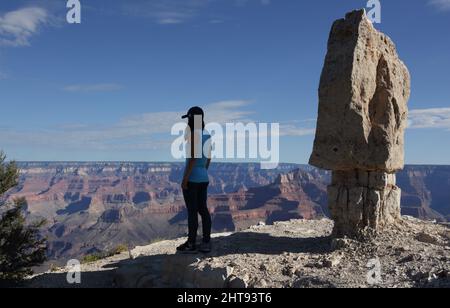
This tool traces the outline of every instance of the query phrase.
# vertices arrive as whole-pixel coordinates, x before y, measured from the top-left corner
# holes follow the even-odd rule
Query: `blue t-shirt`
[[[202,146],[200,150],[202,150],[202,158],[196,158],[194,167],[191,174],[190,173],[189,182],[196,183],[209,183],[208,171],[206,167],[208,159],[208,157],[211,157],[211,138],[210,134],[206,131],[200,132],[202,131],[196,131],[196,136],[202,136]],[[187,149],[190,154],[191,141],[191,137],[187,133]],[[189,162],[189,153],[186,160],[186,169]]]

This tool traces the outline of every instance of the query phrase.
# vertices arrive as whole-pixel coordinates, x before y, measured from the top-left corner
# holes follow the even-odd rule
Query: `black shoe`
[[[202,242],[202,243],[199,247],[199,251],[202,253],[210,253],[212,250],[212,246],[211,242]]]
[[[186,243],[182,245],[177,248],[177,252],[184,254],[196,254],[197,252],[196,245],[188,242],[186,242]]]

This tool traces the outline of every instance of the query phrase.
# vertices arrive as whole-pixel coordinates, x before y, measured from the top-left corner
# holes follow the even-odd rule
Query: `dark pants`
[[[188,213],[188,220],[189,236],[188,241],[191,243],[196,243],[197,234],[198,228],[198,215],[200,215],[202,219],[203,235],[203,242],[210,242],[211,232],[211,217],[207,207],[207,190],[209,183],[196,183],[188,182],[188,190],[183,190],[184,199],[187,207]]]

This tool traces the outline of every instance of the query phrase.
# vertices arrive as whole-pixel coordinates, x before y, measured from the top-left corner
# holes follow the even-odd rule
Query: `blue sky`
[[[170,128],[191,105],[205,106],[209,121],[240,121],[279,122],[281,126],[281,162],[306,163],[311,152],[317,107],[317,89],[331,23],[350,10],[365,7],[367,1],[352,0],[338,1],[320,0],[310,1],[288,0],[82,0],[82,24],[70,26],[65,20],[66,0],[26,1],[0,1],[0,146],[12,160],[57,160],[170,161]],[[406,139],[407,164],[450,164],[450,15],[450,0],[382,1],[382,23],[376,27],[389,35],[396,42],[399,54],[410,70],[412,77],[411,114]]]

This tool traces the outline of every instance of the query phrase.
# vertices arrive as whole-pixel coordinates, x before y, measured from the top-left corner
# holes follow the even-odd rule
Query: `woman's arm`
[[[210,136],[209,139],[207,142],[208,147],[207,158],[206,168],[208,171],[212,160],[212,146],[211,141],[212,143],[212,139]]]
[[[187,190],[188,186],[189,178],[192,172],[196,162],[195,155],[195,141],[194,131],[192,131],[190,137],[191,137],[190,141],[191,151],[191,157],[190,157],[184,173],[182,184],[182,189]]]
[[[192,158],[190,158],[184,174],[182,184],[182,189],[187,190],[188,188],[188,186],[189,178],[192,172],[196,162],[196,160]]]

